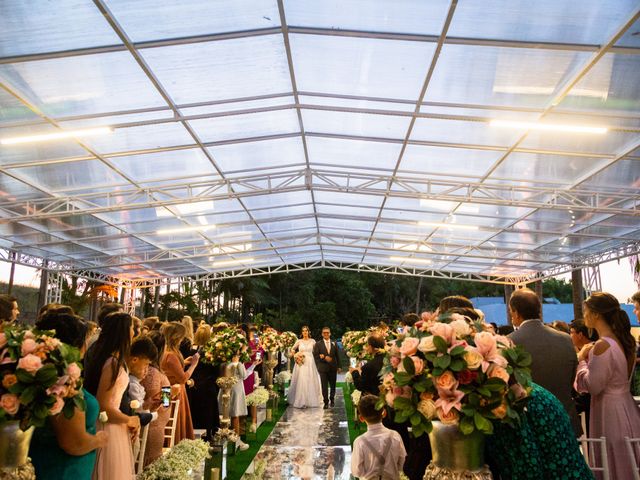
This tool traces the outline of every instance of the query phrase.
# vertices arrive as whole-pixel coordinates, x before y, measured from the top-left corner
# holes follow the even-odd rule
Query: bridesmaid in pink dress
[[[105,411],[108,418],[107,423],[98,422],[96,430],[108,432],[108,441],[105,447],[98,449],[92,479],[97,480],[130,480],[135,478],[133,462],[132,439],[138,434],[140,427],[139,417],[126,415],[119,410],[122,397],[129,384],[129,377],[125,369],[125,357],[128,352],[133,334],[133,323],[130,314],[116,312],[106,316],[103,321],[100,336],[96,342],[86,363],[86,387],[91,393],[95,392],[101,411]]]
[[[630,322],[626,313],[621,308],[616,298],[607,293],[598,292],[591,295],[584,303],[584,318],[586,326],[597,330],[600,340],[594,344],[586,344],[578,354],[579,360],[575,385],[578,392],[591,394],[591,408],[589,434],[592,438],[606,437],[610,474],[611,479],[633,479],[633,464],[624,441],[624,437],[635,438],[640,437],[640,412],[630,393],[630,381],[635,361],[636,343],[630,332]],[[640,456],[636,450],[636,461]],[[601,461],[596,453],[596,458]]]

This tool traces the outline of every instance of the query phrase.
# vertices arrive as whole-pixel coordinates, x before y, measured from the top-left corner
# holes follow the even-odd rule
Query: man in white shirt
[[[406,453],[401,437],[398,433],[383,426],[381,422],[386,413],[386,409],[376,410],[375,405],[379,397],[372,395],[363,395],[358,405],[359,419],[367,423],[367,432],[360,436],[354,441],[351,459],[351,472],[353,476],[363,480],[398,480],[404,464]]]

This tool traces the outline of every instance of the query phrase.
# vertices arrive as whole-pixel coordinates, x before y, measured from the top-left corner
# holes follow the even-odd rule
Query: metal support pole
[[[12,251],[10,254],[11,263],[9,279],[8,288],[7,294],[8,292],[9,296],[12,292],[14,282],[15,266],[15,261],[16,253]]]
[[[572,297],[574,312],[574,319],[583,319],[583,314],[582,303],[584,299],[583,280],[582,269],[576,269],[571,272],[572,278],[571,282],[572,284]]]

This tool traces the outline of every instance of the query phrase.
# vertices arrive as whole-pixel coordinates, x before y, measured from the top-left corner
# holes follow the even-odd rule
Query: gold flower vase
[[[489,480],[493,478],[489,469],[484,460],[484,434],[476,430],[471,435],[465,435],[459,431],[458,425],[446,425],[438,421],[434,421],[432,431],[429,436],[432,452],[432,460],[427,469],[423,478],[425,480]]]
[[[25,431],[21,430],[18,421],[9,421],[0,424],[0,479],[13,479],[28,480],[35,479],[35,473],[34,468],[28,457],[29,447],[34,429],[33,425]]]

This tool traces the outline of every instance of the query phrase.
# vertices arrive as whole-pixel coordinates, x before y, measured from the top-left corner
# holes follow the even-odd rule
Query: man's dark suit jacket
[[[364,394],[366,393],[378,396],[380,394],[379,387],[382,382],[381,378],[378,376],[383,365],[384,354],[377,354],[372,360],[367,362],[362,368],[362,373],[359,373],[357,370],[352,372],[352,376],[355,387]]]
[[[575,379],[577,367],[577,356],[569,335],[558,331],[544,324],[539,320],[532,320],[522,324],[518,329],[509,335],[516,345],[522,345],[532,356],[531,372],[533,381],[549,391],[557,397],[565,408],[577,434],[581,429],[572,394],[572,387]]]
[[[335,371],[339,368],[338,357],[338,349],[335,342],[331,341],[331,347],[328,353],[323,338],[315,343],[313,353],[317,369],[319,373],[326,373]],[[330,362],[320,358],[320,353],[332,357]]]

